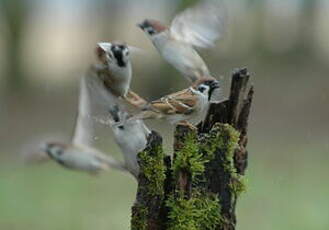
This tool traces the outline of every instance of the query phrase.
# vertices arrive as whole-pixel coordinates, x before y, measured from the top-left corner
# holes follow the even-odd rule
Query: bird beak
[[[212,89],[220,88],[219,83],[218,81],[213,81],[210,86]]]
[[[144,30],[144,25],[142,23],[138,23],[137,25],[136,23],[136,26],[143,30]]]

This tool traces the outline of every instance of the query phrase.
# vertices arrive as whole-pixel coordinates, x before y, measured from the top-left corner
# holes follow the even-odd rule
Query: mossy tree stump
[[[247,163],[248,153],[246,149],[247,143],[247,133],[248,119],[254,91],[252,85],[248,90],[249,75],[246,69],[239,69],[233,72],[230,95],[228,99],[220,103],[211,104],[206,120],[198,126],[198,130],[191,130],[185,126],[177,126],[175,133],[174,152],[172,159],[164,154],[162,147],[162,139],[155,131],[150,135],[146,149],[138,155],[141,172],[139,178],[136,202],[132,208],[131,230],[235,230],[236,220],[235,210],[237,199],[246,188],[243,181]]]

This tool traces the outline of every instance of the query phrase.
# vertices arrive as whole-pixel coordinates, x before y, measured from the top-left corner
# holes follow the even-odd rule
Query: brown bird
[[[190,87],[181,91],[171,94],[165,96],[157,100],[150,102],[144,110],[133,117],[139,119],[165,119],[170,123],[175,125],[180,123],[196,125],[204,119],[207,113],[213,91],[219,87],[218,81],[213,78],[203,78],[198,80]]]

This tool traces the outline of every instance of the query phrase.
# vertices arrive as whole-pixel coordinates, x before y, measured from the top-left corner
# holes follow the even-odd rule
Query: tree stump
[[[162,139],[155,131],[150,135],[146,149],[138,155],[140,168],[136,201],[132,208],[131,230],[234,230],[236,225],[236,218],[235,209],[238,197],[245,190],[244,177],[248,162],[247,139],[248,120],[254,92],[252,87],[248,86],[250,76],[245,68],[235,70],[232,75],[231,90],[228,99],[220,103],[212,103],[204,123],[199,125],[197,131],[181,125],[177,126],[174,136],[174,153],[172,159],[164,154],[162,147]]]

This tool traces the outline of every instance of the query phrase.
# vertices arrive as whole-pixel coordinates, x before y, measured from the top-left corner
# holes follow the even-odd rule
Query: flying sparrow
[[[118,106],[115,106],[110,109],[110,112],[112,119],[111,127],[114,134],[114,137],[116,142],[120,148],[123,154],[126,168],[131,174],[137,178],[139,173],[139,166],[137,162],[137,154],[146,148],[147,141],[147,137],[152,132],[147,128],[142,120],[129,119],[129,114],[120,110]]]
[[[146,19],[138,25],[148,36],[163,58],[172,65],[188,79],[192,82],[203,77],[209,77],[210,74],[207,66],[194,47],[208,48],[214,45],[214,41],[220,38],[224,32],[225,16],[221,5],[214,0],[212,1],[203,1],[193,8],[189,8],[176,16],[169,27],[156,20],[150,19]]]
[[[219,88],[219,82],[213,78],[201,78],[194,83],[191,87],[175,93],[167,95],[157,100],[150,102],[146,108],[141,112],[132,117],[138,119],[148,119],[152,118],[159,119],[165,119],[170,123],[175,125],[179,123],[183,123],[189,125],[196,125],[200,122],[203,121],[207,113],[209,107],[212,94],[214,90]]]
[[[89,92],[86,83],[86,78],[81,78],[80,92],[79,105],[75,128],[71,143],[67,144],[58,142],[48,142],[44,145],[42,150],[46,152],[49,156],[49,157],[57,162],[61,165],[67,168],[76,170],[85,171],[93,174],[111,168],[113,168],[125,171],[124,165],[116,161],[109,156],[92,147],[93,135],[93,128],[90,117],[90,105],[91,107]]]
[[[97,74],[93,76],[94,80],[98,80],[102,85],[104,87],[108,90],[109,94],[113,95],[119,99],[120,98],[125,100],[129,103],[137,107],[145,104],[147,102],[134,92],[130,90],[130,86],[132,77],[132,68],[130,58],[130,50],[137,51],[139,48],[129,46],[122,42],[101,42],[97,44],[96,53],[100,64],[92,66],[90,70]],[[111,101],[114,101],[112,96]]]

